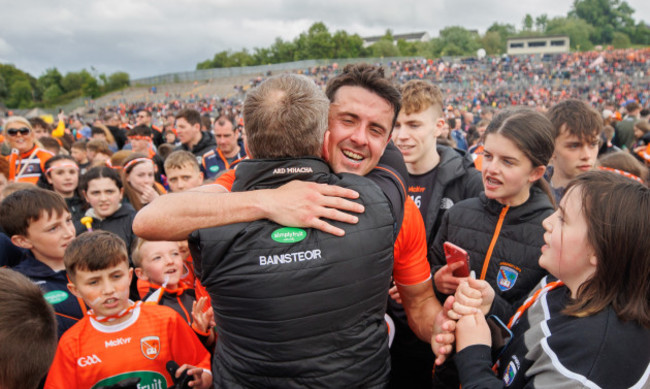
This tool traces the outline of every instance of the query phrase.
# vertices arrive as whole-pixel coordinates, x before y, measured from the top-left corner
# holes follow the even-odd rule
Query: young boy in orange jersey
[[[139,387],[166,388],[174,383],[166,368],[168,361],[175,361],[181,366],[176,372],[177,378],[184,371],[193,376],[192,387],[206,389],[213,385],[210,370],[210,356],[189,327],[176,312],[169,308],[148,304],[134,303],[128,299],[133,270],[128,267],[128,254],[124,243],[118,236],[106,231],[87,232],[71,243],[65,251],[64,262],[71,282],[68,286],[71,292],[84,300],[91,309],[88,315],[64,334],[60,342],[44,388],[92,388],[115,384],[129,378],[140,378]]]
[[[187,281],[190,271],[184,264],[179,242],[169,241],[148,241],[138,238],[132,253],[132,259],[135,266],[135,273],[139,280],[145,281],[149,288],[143,298],[144,302],[167,306],[175,310],[192,328],[206,347],[214,343],[214,334],[211,330],[211,322],[213,317],[211,307],[203,311],[208,298],[204,297],[198,302],[193,287],[193,278]]]

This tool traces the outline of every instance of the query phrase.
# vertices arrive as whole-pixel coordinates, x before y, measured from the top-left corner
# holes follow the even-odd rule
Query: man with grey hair
[[[277,187],[295,179],[336,185],[356,190],[365,209],[357,224],[346,227],[345,237],[336,237],[315,229],[287,228],[268,220],[263,220],[198,230],[191,234],[189,241],[197,273],[212,298],[218,337],[213,364],[213,373],[217,387],[291,387],[306,386],[335,387],[382,386],[387,382],[389,371],[388,337],[384,319],[387,289],[393,272],[393,243],[397,233],[396,222],[401,220],[404,195],[396,178],[392,188],[382,189],[368,178],[348,174],[334,175],[327,164],[320,159],[324,134],[327,129],[329,101],[313,81],[299,75],[281,75],[269,79],[247,95],[244,107],[248,152],[253,159],[242,161],[238,166],[233,192]],[[385,176],[390,181],[390,173],[377,171]]]

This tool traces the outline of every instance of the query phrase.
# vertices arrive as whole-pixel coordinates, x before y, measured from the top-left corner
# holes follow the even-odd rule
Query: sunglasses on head
[[[25,127],[17,129],[7,129],[7,134],[10,136],[16,136],[19,134],[24,136],[28,135],[31,131],[29,128]]]

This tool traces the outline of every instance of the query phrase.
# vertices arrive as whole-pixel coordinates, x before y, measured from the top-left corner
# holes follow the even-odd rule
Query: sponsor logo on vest
[[[288,174],[309,173],[313,173],[313,169],[310,167],[290,167],[288,168],[278,168],[274,169],[272,174],[276,175],[277,174]]]
[[[91,389],[94,389],[102,387],[109,387],[117,384],[124,380],[132,378],[141,378],[137,386],[138,389],[167,389],[167,383],[165,378],[161,373],[153,371],[135,371],[133,372],[123,373],[102,380],[96,383]]]
[[[80,367],[85,367],[100,363],[102,363],[101,359],[94,354],[89,356],[79,358],[77,362]]]
[[[509,263],[501,262],[499,270],[497,276],[497,285],[501,291],[505,291],[509,290],[514,286],[516,282],[521,269]]]
[[[275,230],[270,237],[275,241],[279,243],[294,243],[299,242],[305,239],[307,235],[306,231],[298,228],[286,227]]]
[[[111,340],[105,341],[105,348],[114,347],[129,344],[131,340],[131,336],[127,338],[119,338]]]
[[[67,292],[59,290],[55,290],[57,291],[51,291],[47,293],[44,294],[44,297],[47,302],[53,305],[60,303],[66,300],[69,296]]]
[[[148,336],[140,339],[141,346],[141,350],[144,356],[149,359],[153,360],[159,355],[160,351],[160,338],[157,336]]]
[[[321,259],[321,250],[317,249],[313,249],[315,250],[310,250],[292,253],[288,253],[276,255],[263,256],[259,256],[260,266],[271,265],[285,264],[295,262],[301,262],[307,260],[312,260]]]
[[[220,166],[214,165],[209,168],[209,170],[212,172],[218,172],[220,168],[218,167]]]

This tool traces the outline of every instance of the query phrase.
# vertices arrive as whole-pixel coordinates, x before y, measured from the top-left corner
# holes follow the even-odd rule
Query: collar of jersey
[[[129,299],[129,304],[133,305],[131,317],[125,321],[115,325],[107,324],[110,322],[100,322],[95,319],[90,315],[89,318],[91,325],[97,330],[104,333],[113,333],[121,331],[127,328],[137,321],[139,317],[140,312],[141,308],[141,300],[135,303]]]

